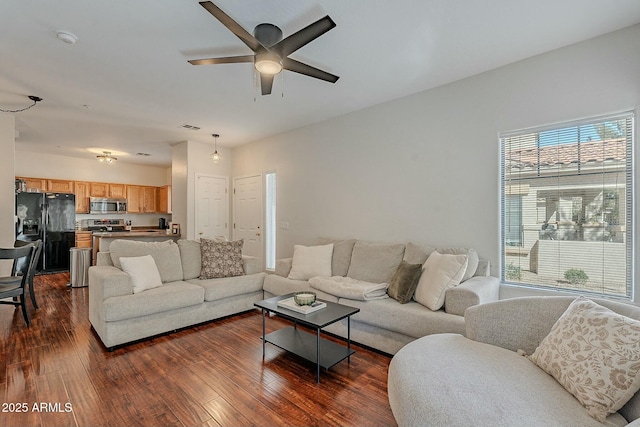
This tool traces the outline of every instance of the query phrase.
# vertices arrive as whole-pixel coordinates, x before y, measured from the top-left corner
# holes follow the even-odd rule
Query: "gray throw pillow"
[[[206,239],[201,239],[201,268],[200,279],[208,279],[226,277],[240,276],[244,274],[242,255],[243,239],[230,242],[222,242]]]
[[[408,303],[411,300],[418,285],[420,277],[422,273],[422,264],[410,264],[403,260],[398,267],[390,282],[389,288],[387,290],[388,295],[402,304]]]

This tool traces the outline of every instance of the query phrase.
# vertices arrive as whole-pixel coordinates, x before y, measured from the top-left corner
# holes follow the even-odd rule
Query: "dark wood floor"
[[[322,373],[322,384],[315,383],[315,366],[270,345],[263,362],[261,339],[261,317],[259,312],[250,312],[107,352],[91,329],[88,319],[88,288],[67,289],[68,273],[35,277],[40,310],[28,309],[33,321],[27,328],[19,309],[0,304],[0,426],[326,426],[385,426],[396,425],[388,404],[386,386],[389,357],[355,346],[356,353],[349,364],[345,361]],[[287,324],[282,319],[272,317],[267,320],[268,332]]]

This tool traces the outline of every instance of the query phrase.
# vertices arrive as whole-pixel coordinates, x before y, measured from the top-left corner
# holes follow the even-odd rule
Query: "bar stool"
[[[0,277],[0,304],[8,304],[16,306],[21,306],[23,315],[28,327],[30,323],[27,311],[26,302],[26,287],[28,283],[30,270],[32,267],[32,260],[35,250],[35,244],[28,244],[19,248],[0,248],[0,259],[12,259],[14,263],[11,276]],[[2,299],[11,298],[8,302]],[[19,262],[23,257],[25,262]]]

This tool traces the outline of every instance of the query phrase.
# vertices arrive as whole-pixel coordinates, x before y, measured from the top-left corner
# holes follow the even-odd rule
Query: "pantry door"
[[[262,175],[255,175],[253,176],[233,178],[233,235],[234,240],[244,239],[243,250],[244,255],[252,256],[258,258],[262,267],[264,258],[263,249],[263,237],[262,192]]]
[[[228,178],[200,174],[196,174],[196,184],[195,189],[196,193],[195,202],[196,202],[195,211],[196,232],[195,239],[203,238],[212,239],[219,236],[223,236],[229,239],[228,214]]]

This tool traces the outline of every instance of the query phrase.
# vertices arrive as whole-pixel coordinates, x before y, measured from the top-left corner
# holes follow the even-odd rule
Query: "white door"
[[[198,174],[196,175],[195,196],[195,223],[196,239],[204,238],[211,239],[218,236],[224,236],[229,239],[228,214],[228,179],[224,177],[218,177]]]
[[[260,175],[246,177],[234,178],[234,212],[234,227],[233,232],[234,240],[244,239],[243,250],[244,255],[257,257],[260,261],[260,265],[263,265],[264,256],[263,255],[262,232],[263,228],[262,219],[262,176]]]

